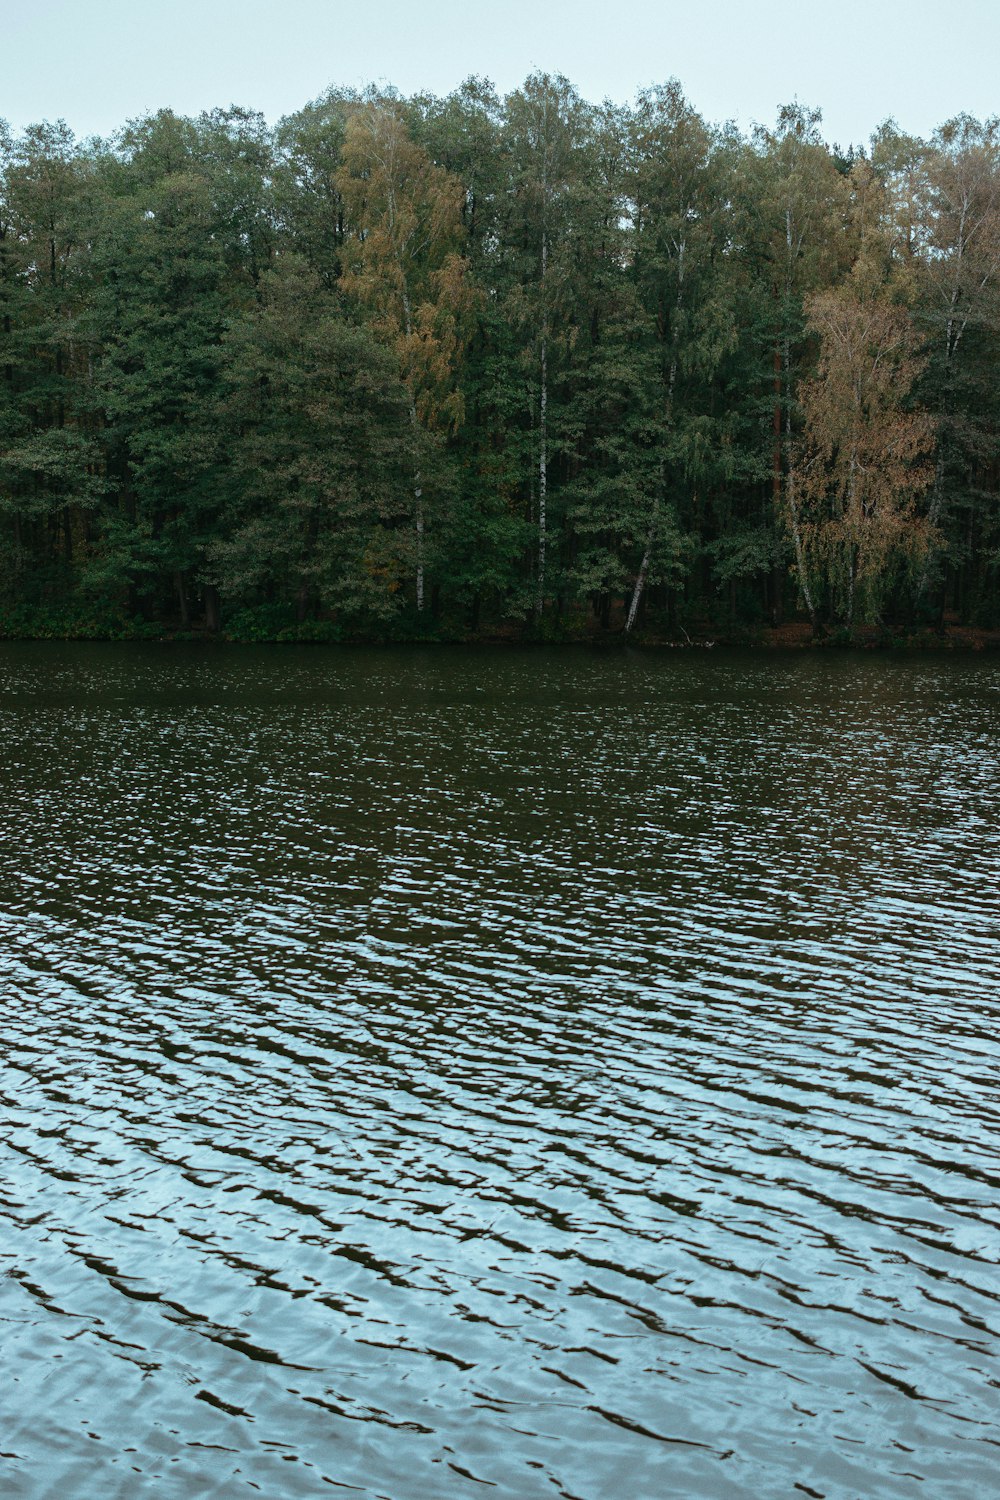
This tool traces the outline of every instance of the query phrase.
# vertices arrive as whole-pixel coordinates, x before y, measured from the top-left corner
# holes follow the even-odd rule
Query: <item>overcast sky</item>
[[[823,110],[825,135],[843,145],[864,141],[889,114],[913,133],[924,134],[961,110],[983,117],[1000,112],[1000,0],[841,0],[825,5],[796,0],[653,0],[499,0],[491,7],[460,0],[8,0],[0,9],[0,115],[16,128],[41,119],[65,118],[78,135],[109,134],[127,119],[164,106],[186,114],[234,102],[259,109],[271,120],[291,112],[332,84],[392,83],[405,93],[423,90],[446,93],[472,72],[490,77],[502,93],[518,85],[533,67],[565,73],[587,99],[630,99],[638,88],[676,75],[693,103],[710,121],[773,122],[779,105],[795,98]]]

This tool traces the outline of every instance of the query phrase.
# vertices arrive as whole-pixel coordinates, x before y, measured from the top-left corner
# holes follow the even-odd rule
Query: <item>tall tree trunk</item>
[[[182,628],[187,629],[190,623],[190,618],[186,580],[183,570],[177,570],[174,575],[175,587],[177,594],[180,618]]]
[[[648,573],[657,525],[660,502],[660,487],[655,494],[649,529],[640,568],[635,581],[626,622],[626,634],[630,633],[635,623]]]
[[[541,356],[541,380],[539,422],[538,518],[538,558],[535,614],[540,618],[543,610],[546,561],[547,521],[547,341],[543,333]]]
[[[798,509],[795,488],[794,473],[790,471],[786,481],[787,508],[792,535],[800,590],[807,609],[814,634],[818,632],[818,617],[805,563],[804,550],[798,516]]]
[[[646,544],[640,566],[633,589],[625,626],[626,634],[630,633],[637,617],[650,566],[652,551],[655,540],[662,495],[665,489],[665,462],[661,459],[657,488],[655,492]],[[679,319],[684,295],[686,239],[682,237],[675,245],[677,252],[677,291],[675,301],[675,318]],[[672,426],[677,374],[676,341],[673,358],[670,363],[667,386],[665,414],[668,428]],[[666,326],[661,298],[657,322],[661,339],[665,339],[668,331]]]
[[[415,568],[416,604],[417,611],[422,611],[424,607],[425,587],[424,552],[424,539],[425,523],[421,472],[414,453],[414,518],[416,545]],[[418,436],[415,404],[411,399],[410,410],[411,427],[413,432],[415,450]]]
[[[205,584],[203,590],[206,626],[211,633],[218,633],[221,626],[220,600],[217,588],[211,584]]]
[[[782,357],[780,345],[776,343],[773,353],[773,401],[772,424],[773,441],[772,448],[772,494],[776,517],[780,514],[782,465],[782,424],[781,401],[782,379]]]
[[[944,457],[941,438],[939,434],[935,468],[935,476],[931,493],[931,499],[928,514],[928,522],[932,531],[937,527],[944,506]],[[927,550],[921,575],[916,591],[915,602],[919,605],[928,592],[930,583],[933,553],[933,549],[930,545]]]
[[[956,266],[949,299],[945,333],[944,376],[944,388],[946,393],[946,411],[951,409],[953,361],[966,327],[967,317],[962,317],[959,308],[962,266],[966,241],[965,230],[968,205],[963,201],[958,230]],[[943,432],[939,432],[935,465],[935,476],[931,494],[928,519],[931,530],[936,529],[944,509],[944,489],[945,467],[943,440]],[[916,603],[920,603],[929,589],[934,554],[932,546],[928,548],[916,594]]]
[[[306,525],[300,564],[299,582],[296,599],[296,615],[299,626],[304,623],[308,615],[310,599],[310,584],[309,569],[315,555],[319,532],[319,519],[314,511],[309,517]]]
[[[782,427],[781,408],[782,366],[780,336],[776,340],[773,352],[772,467],[772,503],[776,523],[781,515],[782,464]],[[775,563],[773,570],[773,580],[772,619],[775,626],[781,624],[782,614],[783,573],[780,563]]]
[[[790,528],[792,533],[800,591],[806,606],[814,635],[818,630],[818,620],[814,598],[808,576],[799,520],[794,471],[791,460],[792,434],[791,401],[786,404],[785,424],[786,484],[786,502]],[[789,341],[786,336],[783,342],[779,375],[783,374],[786,391],[790,373],[790,350]],[[779,464],[774,477],[776,499],[780,502],[781,467],[779,451]],[[780,423],[780,404],[776,412],[776,418]]]
[[[413,483],[415,543],[415,586],[417,611],[421,613],[424,607],[425,587],[424,560],[424,534],[425,528],[422,479],[418,457],[419,426],[415,398],[411,383],[409,393],[409,416],[413,441],[414,478]],[[404,290],[403,296],[404,324],[407,340],[412,338],[412,317],[409,296]]]
[[[548,252],[547,230],[543,227],[541,254],[541,285],[543,309],[540,362],[539,434],[538,555],[535,615],[540,620],[543,611],[545,582],[547,530],[547,465],[548,345],[548,310],[546,300],[546,283]],[[546,178],[543,170],[543,194],[547,192]]]

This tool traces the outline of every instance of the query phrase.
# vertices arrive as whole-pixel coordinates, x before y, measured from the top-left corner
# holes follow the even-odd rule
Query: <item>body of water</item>
[[[0,1491],[7,1500],[292,1500],[329,1494],[399,1500],[659,1500],[664,1497],[979,1500],[1000,1493],[1000,846],[1000,666],[995,659],[808,654],[385,651],[37,644],[0,646]]]

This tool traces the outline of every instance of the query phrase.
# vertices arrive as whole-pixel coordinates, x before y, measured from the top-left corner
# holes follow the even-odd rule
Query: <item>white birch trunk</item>
[[[416,563],[416,605],[418,612],[424,609],[424,520],[422,494],[419,470],[415,477],[414,495],[415,503]]]
[[[415,403],[411,397],[410,408],[410,420],[414,446],[414,480],[413,484],[415,535],[416,539],[415,562],[416,607],[419,612],[424,609],[424,515],[421,471],[416,460],[416,451],[419,438],[418,425]]]
[[[815,631],[816,625],[816,615],[814,601],[805,564],[804,551],[799,524],[797,504],[795,493],[794,473],[790,468],[786,480],[786,490],[789,521],[792,534],[800,589]]]
[[[539,420],[538,527],[538,559],[536,605],[535,611],[539,619],[542,614],[544,599],[546,556],[547,444],[547,338],[543,331],[541,354],[541,379]]]
[[[658,487],[655,495],[647,540],[639,571],[634,586],[625,627],[627,633],[632,632],[648,573],[655,536],[660,502],[660,491]]]
[[[409,404],[409,413],[413,444],[414,479],[413,483],[415,538],[415,577],[416,607],[419,613],[424,607],[424,519],[422,481],[417,455],[419,435],[415,398],[411,386]],[[404,289],[403,295],[404,323],[407,340],[411,338],[412,322],[409,297]]]
[[[786,454],[786,490],[788,513],[793,540],[800,589],[815,632],[817,624],[815,604],[806,569],[804,550],[799,522],[792,456],[792,421],[790,401],[786,401],[785,430]],[[786,394],[789,386],[790,356],[789,341],[786,337],[783,343],[782,359]],[[790,245],[790,226],[788,232]]]
[[[955,274],[952,281],[946,321],[945,374],[947,382],[950,378],[953,359],[965,328],[966,319],[960,317],[958,307],[961,285],[962,264],[965,247],[965,226],[967,202],[963,201],[959,224]],[[931,530],[936,529],[944,507],[944,480],[945,462],[941,435],[938,434],[935,472],[928,513],[928,520]],[[928,547],[916,594],[918,604],[924,597],[930,585],[933,556],[932,548]]]
[[[547,427],[548,306],[547,301],[548,227],[548,161],[547,104],[546,99],[543,115],[542,203],[541,288],[542,312],[542,327],[540,357],[538,542],[537,579],[535,609],[536,619],[541,620],[544,604],[547,532]]]
[[[656,533],[662,492],[665,484],[664,466],[661,462],[658,488],[655,493],[646,544],[634,586],[627,617],[625,630],[628,634],[633,628],[647,579]],[[676,301],[677,314],[682,309],[685,262],[686,239],[682,237],[676,246],[678,253],[678,287]],[[672,421],[672,417],[677,371],[676,356],[671,362],[668,380],[666,411],[668,426]]]

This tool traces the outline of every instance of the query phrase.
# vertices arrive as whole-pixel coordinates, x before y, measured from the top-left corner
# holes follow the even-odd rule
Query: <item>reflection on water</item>
[[[1,1270],[0,1491],[11,1500],[361,1496],[439,1500],[493,1493],[518,1500],[689,1497],[982,1497],[996,1493],[1000,1226],[998,666],[991,661],[774,655],[388,652],[37,646],[0,647]]]

